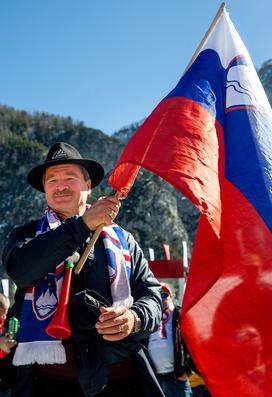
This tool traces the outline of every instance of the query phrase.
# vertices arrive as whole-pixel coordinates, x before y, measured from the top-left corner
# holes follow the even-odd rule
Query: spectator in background
[[[168,283],[161,283],[162,287],[161,294],[163,306],[163,314],[161,323],[159,329],[150,335],[148,342],[148,349],[150,357],[155,369],[158,380],[166,396],[167,397],[191,397],[192,393],[186,371],[186,359],[181,336],[179,324],[180,311],[180,307],[175,307],[172,298],[172,291]]]
[[[2,335],[4,328],[5,321],[6,317],[9,307],[9,299],[4,294],[0,293],[0,335]]]
[[[6,383],[6,374],[7,366],[5,361],[4,363],[4,358],[10,351],[12,347],[16,345],[16,341],[13,340],[9,335],[10,334],[5,334],[5,322],[10,303],[8,298],[0,292],[0,397],[9,397],[11,394],[11,390]]]
[[[7,353],[9,353],[11,348],[16,345],[16,341],[13,340],[9,335],[4,333],[6,316],[9,308],[9,299],[4,294],[0,293],[0,359],[4,357]]]

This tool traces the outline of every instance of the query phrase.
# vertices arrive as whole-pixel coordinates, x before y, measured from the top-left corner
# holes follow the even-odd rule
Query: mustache
[[[54,195],[53,196],[55,197],[68,195],[72,195],[72,191],[70,189],[66,188],[62,190],[59,190],[55,191]]]

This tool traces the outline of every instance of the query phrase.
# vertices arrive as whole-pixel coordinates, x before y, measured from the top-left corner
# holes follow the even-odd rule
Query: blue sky
[[[10,0],[0,2],[0,46],[1,62],[0,85],[0,103],[29,111],[40,111],[72,117],[75,121],[83,121],[87,126],[99,129],[108,134],[147,116],[164,96],[174,87],[208,28],[222,1],[212,0],[32,0]],[[230,0],[225,3],[234,24],[245,44],[255,65],[259,67],[262,63],[272,57],[271,39],[272,35],[272,0]]]

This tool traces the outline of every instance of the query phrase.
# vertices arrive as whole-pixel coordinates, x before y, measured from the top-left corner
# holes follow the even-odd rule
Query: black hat
[[[43,175],[46,169],[51,166],[68,163],[77,164],[85,168],[89,174],[91,180],[92,188],[98,185],[102,180],[104,176],[104,170],[102,166],[97,162],[93,160],[89,159],[83,159],[80,153],[71,145],[62,141],[51,146],[45,159],[44,163],[37,166],[30,170],[27,176],[27,179],[30,185],[39,191],[44,192],[43,181]]]

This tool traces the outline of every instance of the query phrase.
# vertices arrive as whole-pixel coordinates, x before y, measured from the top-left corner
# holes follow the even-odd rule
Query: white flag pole
[[[184,75],[193,63],[197,57],[202,47],[210,34],[214,28],[223,11],[225,10],[225,3],[223,2],[220,7],[211,24],[208,30],[200,43],[197,48],[188,64],[183,73],[183,75]]]
[[[154,249],[153,248],[149,248],[149,256],[151,261],[154,261],[155,260]]]
[[[183,265],[185,270],[187,271],[188,267],[188,254],[187,243],[184,239],[182,242],[183,250]]]
[[[9,298],[9,279],[5,278],[4,277],[1,281],[2,284],[3,294]]]
[[[185,273],[187,272],[188,268],[188,256],[187,243],[184,239],[182,242],[183,250],[183,268],[184,270],[183,277],[178,279],[178,283],[179,299],[180,304],[182,304],[183,296],[184,296],[185,284]]]

